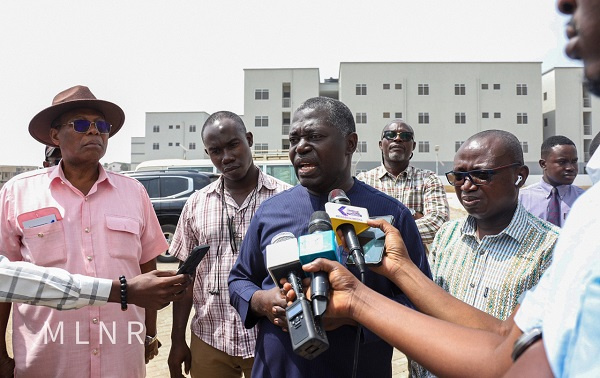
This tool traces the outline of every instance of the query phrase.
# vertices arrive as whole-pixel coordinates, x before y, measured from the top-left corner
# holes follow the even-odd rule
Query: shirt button
[[[88,197],[87,196],[83,199],[86,201],[88,201]]]
[[[98,355],[99,351],[98,349],[93,349],[92,352],[93,355]]]
[[[90,261],[92,261],[92,256],[87,256],[87,260]]]
[[[90,231],[90,229],[86,227],[85,230],[86,233],[89,233]]]
[[[95,324],[98,324],[98,319],[97,318],[93,318],[92,322]]]
[[[475,284],[474,283],[470,283],[470,287],[473,288],[475,287]]]
[[[481,250],[480,253],[482,255],[484,255],[486,251],[485,250]]]
[[[45,237],[44,236],[44,234],[42,233],[38,233],[37,236],[41,238]]]

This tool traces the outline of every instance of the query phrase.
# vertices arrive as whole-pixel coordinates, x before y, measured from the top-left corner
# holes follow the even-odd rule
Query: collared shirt
[[[268,272],[265,262],[266,246],[271,244],[272,237],[286,231],[298,237],[307,233],[309,220],[314,211],[323,210],[329,194],[313,195],[303,186],[298,185],[293,188],[270,198],[261,205],[251,222],[238,258],[231,272],[228,282],[232,304],[240,314],[244,325],[249,328],[259,325],[255,360],[252,372],[252,377],[320,378],[348,377],[352,375],[352,358],[357,327],[343,326],[328,332],[329,349],[310,361],[293,352],[289,334],[273,324],[265,317],[258,318],[250,311],[250,301],[255,291],[272,289],[275,285]],[[355,179],[353,187],[347,193],[352,205],[366,208],[371,216],[394,215],[393,225],[399,229],[413,262],[429,277],[430,270],[415,223],[408,209],[395,199]],[[359,352],[357,377],[382,377],[391,376],[391,361],[393,350],[391,346],[367,329],[363,329]],[[365,276],[367,285],[383,295],[409,307],[414,307],[406,296],[389,280],[368,270]],[[358,268],[350,267],[354,275],[359,276]]]
[[[586,191],[575,204],[562,230],[554,252],[554,261],[537,286],[526,294],[514,318],[516,325],[524,332],[536,327],[542,327],[544,348],[555,377],[600,377],[600,364],[597,359],[600,354],[600,278],[600,243],[598,243],[598,230],[600,230],[600,217],[598,211],[600,207],[600,186],[596,185]]]
[[[70,272],[96,277],[115,279],[122,275],[128,278],[141,274],[140,265],[153,259],[168,247],[145,189],[137,180],[118,174],[107,172],[99,164],[99,176],[87,195],[83,194],[66,179],[60,166],[25,173],[10,180],[0,191],[0,252],[13,261],[22,260],[46,267],[58,267]],[[140,377],[145,375],[144,352],[145,310],[131,304],[126,311],[121,311],[119,303],[103,305],[63,312],[48,308],[19,304],[13,305],[13,348],[17,375],[21,377],[125,377]],[[28,220],[38,220],[48,214],[55,216],[55,221],[32,227]]]
[[[548,206],[552,198],[551,191],[553,187],[542,179],[539,183],[534,184],[520,190],[519,198],[526,210],[542,219],[547,220],[548,216]],[[562,226],[569,212],[575,201],[584,191],[584,190],[574,185],[561,185],[556,187],[559,193],[561,210],[560,225]]]
[[[56,308],[60,310],[76,309],[90,305],[102,305],[107,302],[112,284],[112,280],[89,277],[76,274],[71,274],[60,268],[46,268],[24,262],[11,262],[5,257],[0,254],[0,302],[11,302],[26,303],[32,305],[41,305]]]
[[[431,171],[409,166],[396,177],[391,174],[382,165],[367,172],[359,173],[356,178],[377,189],[397,199],[407,207],[423,214],[422,218],[415,220],[424,244],[432,243],[436,233],[444,222],[449,221],[449,207],[446,192],[440,179]]]
[[[256,339],[256,328],[245,330],[238,314],[230,304],[227,280],[230,270],[238,256],[238,252],[234,251],[228,227],[227,216],[233,217],[232,227],[236,235],[236,247],[240,249],[242,236],[245,235],[253,215],[263,201],[275,194],[292,186],[260,172],[256,188],[248,195],[242,204],[238,205],[228,191],[223,189],[223,177],[192,195],[184,207],[170,247],[170,253],[184,261],[193,247],[203,244],[211,245],[209,251],[197,268],[193,291],[195,314],[191,324],[192,332],[206,343],[230,355],[244,358],[253,357]],[[218,289],[218,295],[209,294]],[[223,209],[223,201],[227,206]]]
[[[552,252],[560,230],[555,226],[532,215],[519,204],[509,225],[497,235],[486,235],[480,240],[477,235],[475,219],[471,216],[448,222],[442,226],[433,243],[430,258],[433,279],[441,287],[455,297],[501,320],[508,318],[517,304],[519,296],[525,291],[535,285],[552,261]]]

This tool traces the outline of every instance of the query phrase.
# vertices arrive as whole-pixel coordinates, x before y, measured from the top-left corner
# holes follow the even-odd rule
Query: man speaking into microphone
[[[231,271],[228,282],[232,304],[240,314],[245,326],[250,328],[258,324],[258,335],[252,377],[352,377],[354,346],[357,330],[354,322],[348,319],[328,319],[326,311],[323,320],[330,348],[310,361],[294,353],[289,334],[281,330],[287,326],[285,315],[286,300],[268,272],[265,263],[265,251],[274,236],[283,232],[291,232],[296,238],[307,234],[309,221],[313,212],[325,209],[329,193],[335,189],[343,190],[353,206],[366,208],[370,216],[393,216],[393,225],[400,230],[412,260],[427,277],[431,275],[418,230],[409,210],[395,199],[353,178],[351,174],[351,161],[358,142],[352,111],[341,102],[327,97],[316,97],[306,101],[295,111],[289,136],[290,146],[289,155],[301,184],[264,201],[251,221],[238,258]],[[363,329],[360,335],[357,371],[356,377],[382,377],[391,376],[392,347],[367,329]],[[370,288],[406,306],[414,306],[393,282],[367,270],[365,281]],[[341,263],[346,264],[347,254],[341,253]],[[351,267],[352,272],[358,276],[358,269]]]

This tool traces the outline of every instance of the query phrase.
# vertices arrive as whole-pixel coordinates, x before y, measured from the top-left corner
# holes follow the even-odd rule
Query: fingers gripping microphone
[[[309,234],[298,238],[299,248],[299,259],[302,264],[306,264],[318,258],[324,258],[335,261],[339,261],[337,250],[336,236],[332,229],[330,218],[325,211],[317,211],[312,214],[308,228]],[[326,310],[329,298],[329,289],[330,287],[327,273],[322,271],[312,273],[311,288],[311,300],[314,316],[317,318],[322,316]]]
[[[357,236],[357,233],[360,233],[369,228],[366,222],[369,217],[366,209],[358,207],[350,206],[350,200],[342,189],[333,189],[330,193],[328,198],[329,202],[325,204],[325,208],[331,219],[333,227],[336,231],[341,230],[345,240],[346,245],[361,273],[363,274],[367,271],[364,257],[364,253]]]

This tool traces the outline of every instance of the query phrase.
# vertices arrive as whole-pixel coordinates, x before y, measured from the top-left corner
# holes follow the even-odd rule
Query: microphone
[[[340,189],[334,189],[329,193],[328,200],[329,202],[325,204],[325,208],[332,221],[332,225],[335,230],[341,230],[350,253],[361,274],[365,274],[367,270],[364,257],[364,253],[356,233],[361,233],[369,228],[366,222],[369,218],[368,211],[364,208],[356,207],[350,205],[350,201],[345,192]]]
[[[275,284],[281,288],[283,285],[279,283],[282,278],[288,278],[290,272],[293,272],[297,275],[303,276],[302,264],[299,259],[298,241],[292,233],[288,232],[282,232],[273,237],[270,244],[266,246],[266,263],[268,271]]]
[[[325,211],[317,211],[312,214],[309,224],[308,229],[309,234],[298,237],[300,263],[304,265],[318,258],[324,258],[335,261],[339,261],[337,250],[336,236],[332,229],[330,218]],[[326,310],[329,298],[329,291],[330,287],[327,273],[322,271],[312,273],[311,288],[311,300],[314,316],[317,318],[322,316]]]

